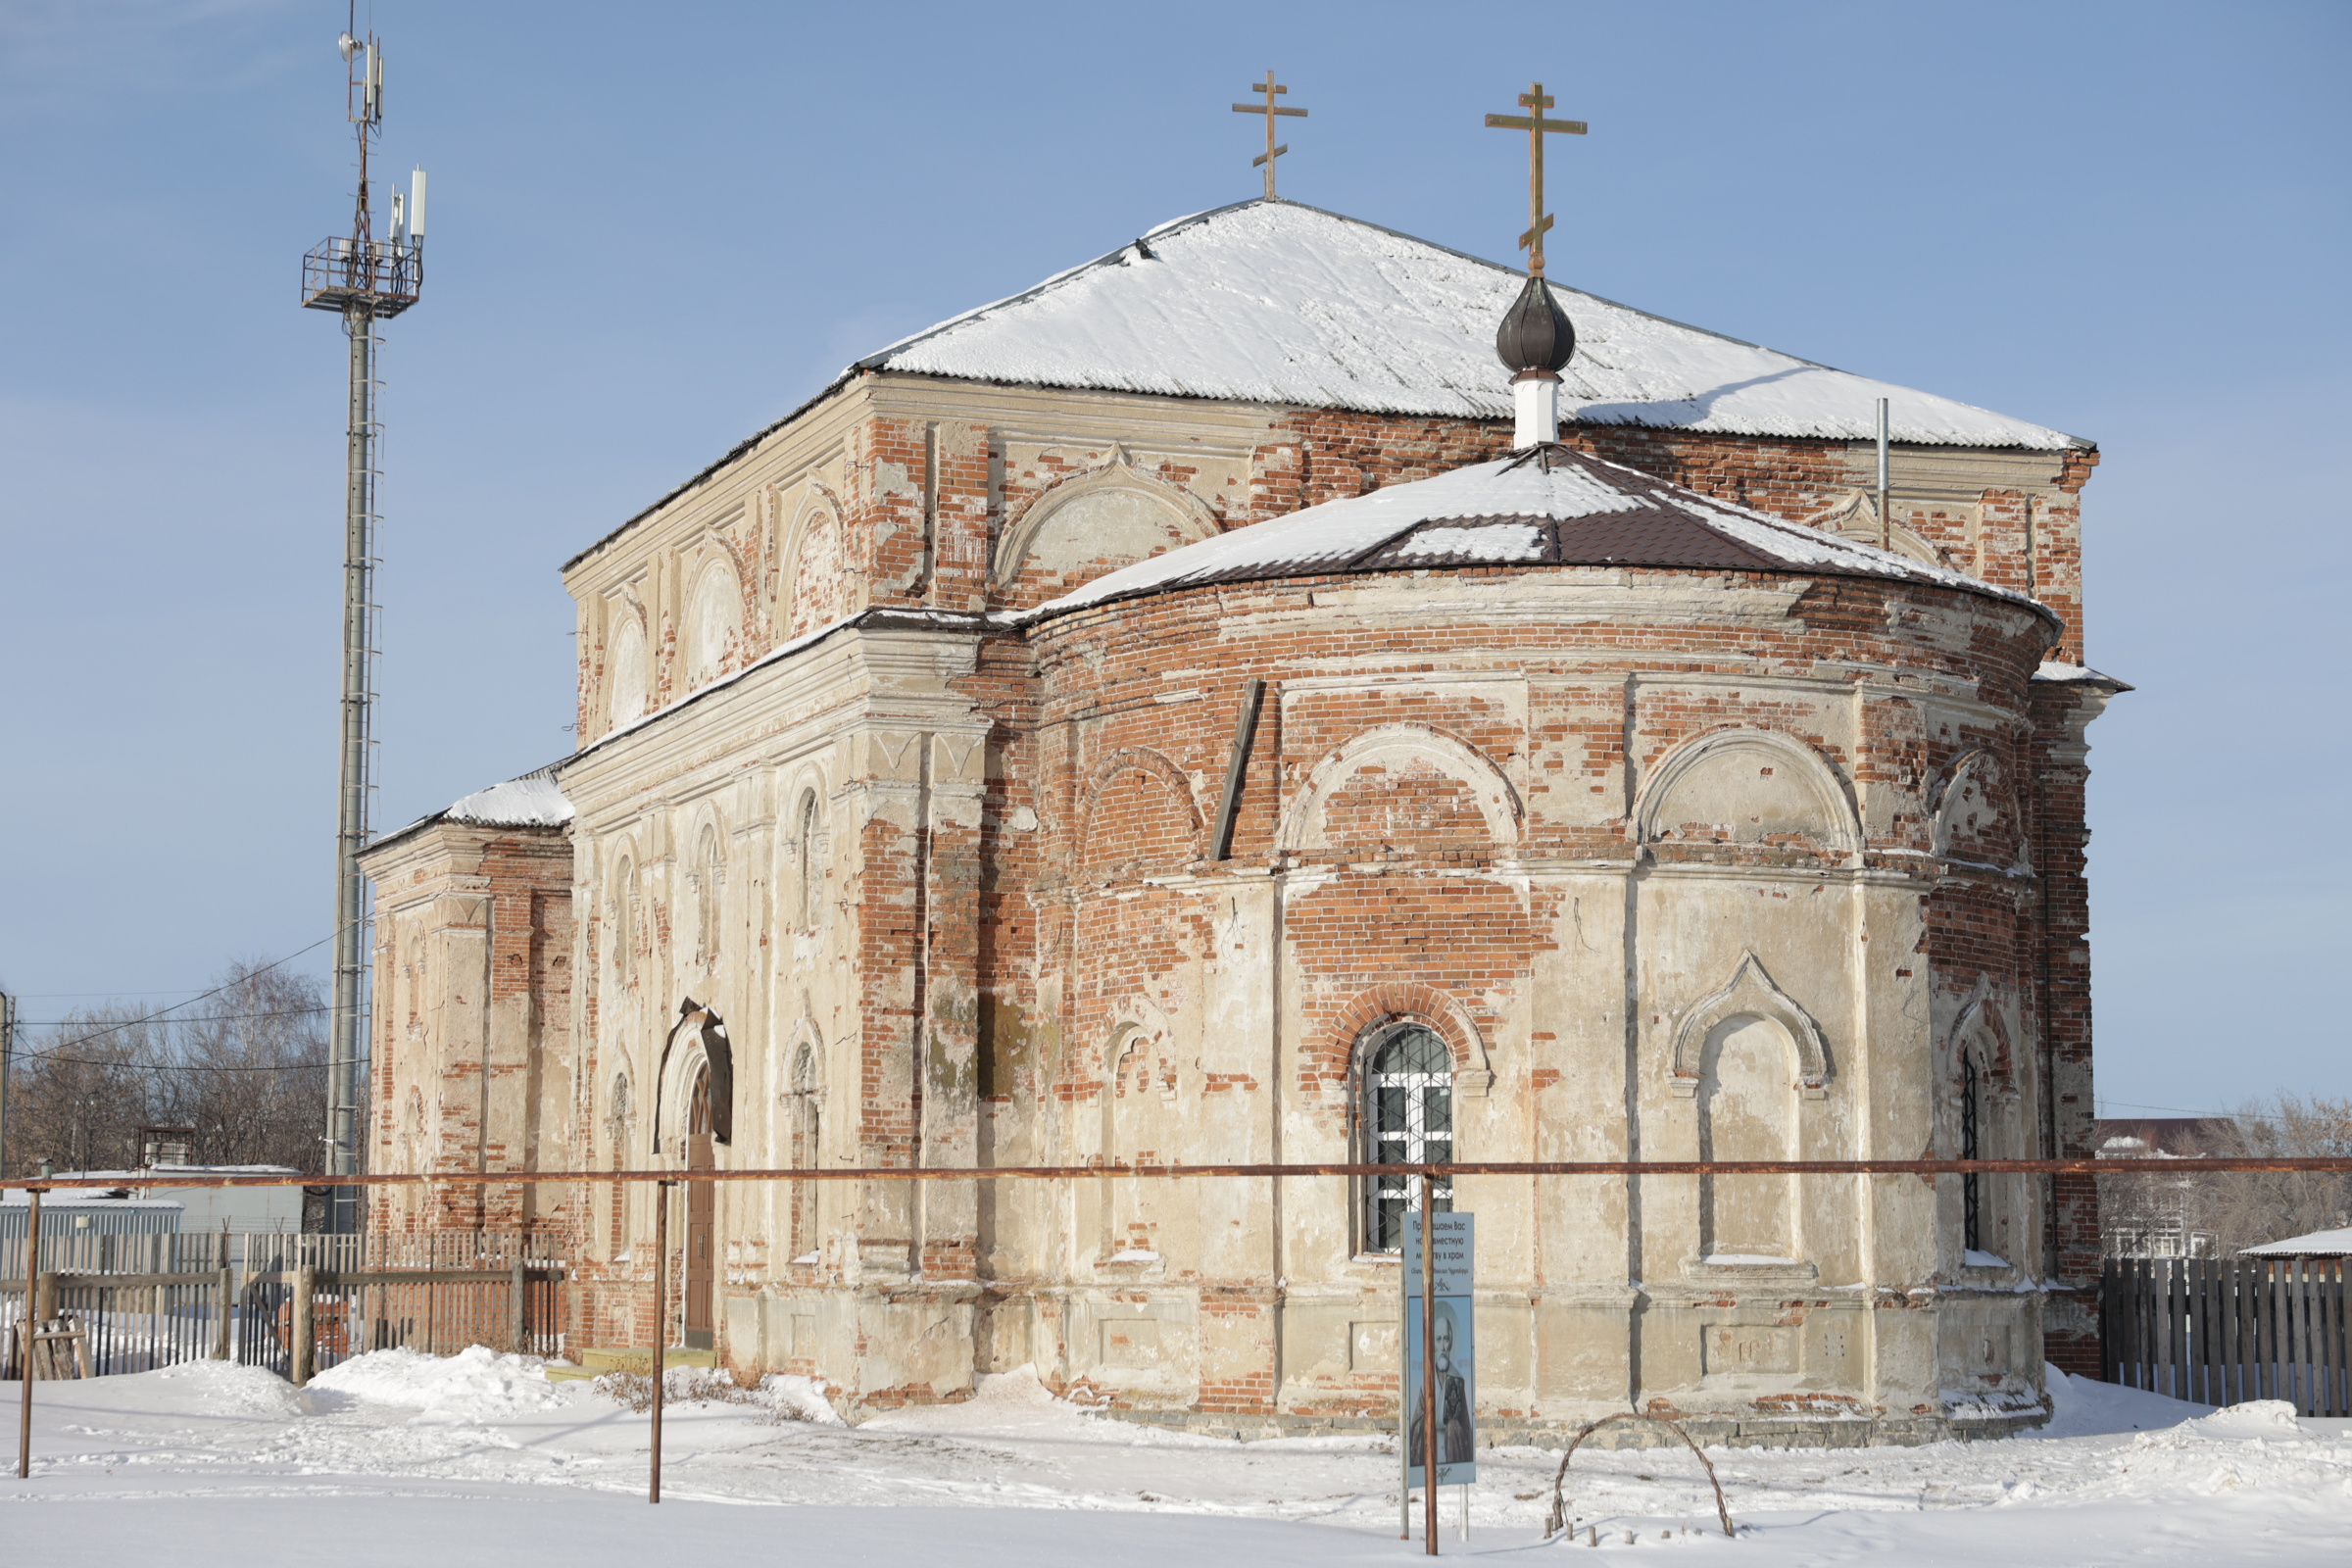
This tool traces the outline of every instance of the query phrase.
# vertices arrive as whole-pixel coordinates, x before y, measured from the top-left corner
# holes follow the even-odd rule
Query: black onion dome
[[[1496,351],[1504,367],[1515,374],[1531,371],[1557,372],[1568,364],[1576,348],[1574,327],[1543,277],[1531,274],[1526,285],[1503,318],[1496,334]]]

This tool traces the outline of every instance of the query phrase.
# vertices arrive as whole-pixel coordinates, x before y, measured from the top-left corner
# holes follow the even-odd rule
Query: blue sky
[[[966,5],[382,4],[372,14],[389,61],[384,168],[432,171],[427,300],[388,328],[379,828],[569,750],[571,623],[558,564],[824,383],[852,357],[1116,246],[1159,220],[1253,195],[1256,123],[1227,110],[1270,65],[1311,118],[1285,122],[1284,194],[1500,260],[1525,222],[1523,141],[1481,125],[1536,76],[1593,133],[1552,150],[1553,275],[1643,309],[2093,437],[2104,457],[2087,496],[2091,662],[2136,685],[2092,731],[2098,1082],[2111,1105],[2202,1109],[2281,1088],[2352,1094],[2343,1008],[2346,739],[2335,651],[2349,556],[2339,455],[2351,382],[2345,291],[2352,9],[2338,4]],[[36,1020],[107,995],[184,995],[233,956],[278,956],[322,939],[329,924],[343,354],[335,320],[296,308],[299,255],[347,221],[351,161],[331,3],[8,0],[0,9],[0,649],[10,680],[0,765],[0,977]]]

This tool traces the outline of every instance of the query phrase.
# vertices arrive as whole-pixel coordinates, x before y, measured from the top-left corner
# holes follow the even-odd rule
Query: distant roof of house
[[[2255,1256],[2352,1256],[2352,1226],[2315,1232],[2302,1236],[2276,1241],[2241,1250],[2240,1255]]]
[[[1514,411],[1508,376],[1493,350],[1497,323],[1526,281],[1518,270],[1354,219],[1288,201],[1252,200],[1161,224],[1136,242],[1008,298],[960,315],[858,362],[858,368],[978,380],[1265,402],[1379,413],[1501,418]],[[1554,284],[1578,337],[1559,391],[1562,419],[1743,434],[1859,440],[1874,437],[1876,399],[1888,398],[1892,440],[1905,443],[2057,450],[2090,444],[2044,425],[1844,371]]]
[[[2228,1117],[2144,1117],[2140,1118],[2100,1118],[2093,1121],[2093,1139],[2099,1157],[2189,1157],[2218,1154],[2228,1150],[2237,1137],[2235,1121]]]
[[[153,1210],[184,1210],[186,1205],[175,1200],[135,1199],[118,1191],[102,1189],[60,1189],[43,1192],[43,1207],[101,1207],[111,1210],[132,1209]],[[29,1206],[29,1199],[25,1188],[0,1189],[0,1205]]]
[[[168,1185],[174,1179],[213,1174],[299,1174],[298,1168],[276,1164],[178,1164],[121,1169],[100,1169],[52,1172],[55,1179],[110,1180],[147,1185]]]
[[[1928,582],[2033,606],[2027,597],[1963,574],[1707,496],[1649,474],[1555,444],[1322,504],[1196,542],[1106,574],[1010,620],[1040,618],[1111,601],[1181,588],[1283,577],[1497,565],[1617,565],[1865,576]]]

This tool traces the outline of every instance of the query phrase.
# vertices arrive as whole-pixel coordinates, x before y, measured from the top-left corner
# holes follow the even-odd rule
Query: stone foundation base
[[[2041,1426],[2049,1416],[2045,1409],[1999,1416],[1825,1419],[1817,1417],[1747,1417],[1696,1414],[1679,1423],[1702,1446],[1791,1448],[1842,1448],[2007,1438]],[[1326,1436],[1391,1437],[1396,1432],[1393,1419],[1310,1414],[1239,1415],[1235,1413],[1104,1408],[1099,1415],[1138,1424],[1245,1441],[1278,1437]],[[1478,1432],[1482,1446],[1562,1449],[1584,1423],[1566,1421],[1559,1423],[1482,1423]],[[1671,1432],[1648,1423],[1623,1423],[1603,1428],[1585,1441],[1588,1447],[1626,1449],[1681,1446]]]

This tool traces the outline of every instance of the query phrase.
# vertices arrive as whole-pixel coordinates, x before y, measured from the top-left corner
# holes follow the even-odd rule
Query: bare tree
[[[140,1129],[153,1125],[196,1128],[195,1159],[205,1163],[268,1163],[317,1170],[324,1114],[327,1011],[318,981],[252,962],[237,962],[224,971],[213,996],[160,1020],[122,1004],[77,1010],[38,1035],[23,1039],[11,1088],[7,1176],[26,1177],[47,1157],[61,1169],[127,1169],[138,1164]]]
[[[2191,1147],[2180,1149],[2178,1168],[2159,1173],[2101,1177],[2102,1223],[2112,1245],[2131,1240],[2142,1246],[2158,1238],[2203,1255],[2230,1256],[2247,1247],[2352,1224],[2352,1175],[2337,1173],[2216,1173],[2197,1170],[2197,1156],[2352,1157],[2352,1100],[2284,1093],[2239,1105],[2227,1118],[2216,1118]]]
[[[2352,1177],[2342,1173],[2246,1173],[2206,1179],[2212,1187],[2203,1211],[2225,1256],[2249,1246],[2352,1224]],[[2233,1114],[2239,1152],[2253,1156],[2352,1157],[2352,1098],[2331,1098],[2281,1093],[2268,1101],[2240,1106]]]
[[[196,1008],[178,1033],[177,1071],[170,1075],[179,1109],[178,1124],[197,1128],[198,1158],[210,1164],[270,1163],[309,1171],[320,1168],[328,1055],[327,1006],[318,980],[240,961],[229,966],[222,989]]]

